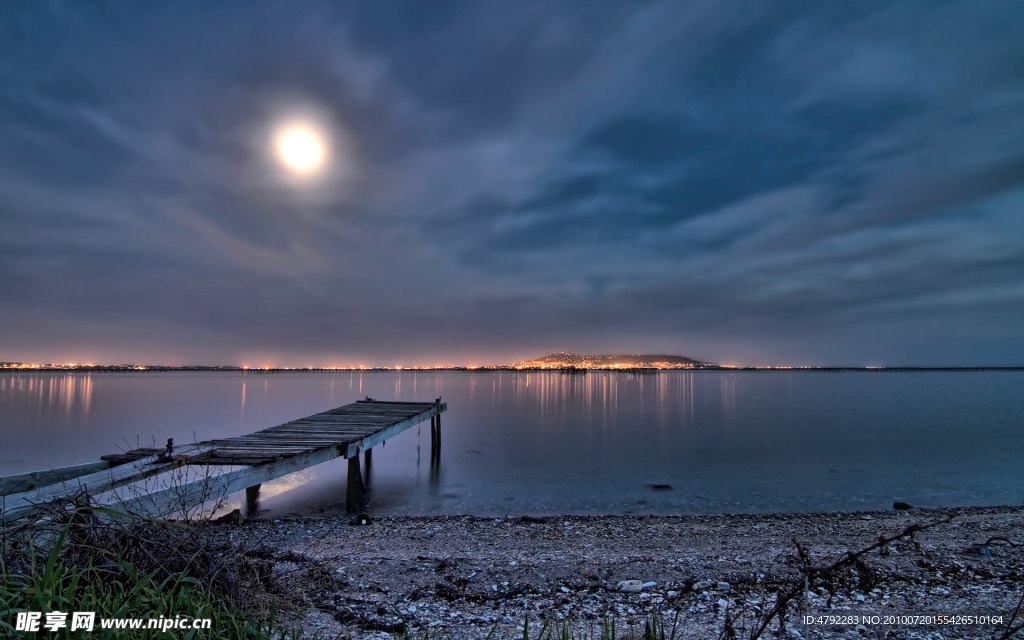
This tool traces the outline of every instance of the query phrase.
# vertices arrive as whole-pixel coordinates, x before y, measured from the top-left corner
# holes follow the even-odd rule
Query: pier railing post
[[[346,495],[346,507],[348,511],[353,512],[359,511],[362,506],[365,493],[365,489],[360,468],[359,455],[357,453],[348,459],[348,469]]]

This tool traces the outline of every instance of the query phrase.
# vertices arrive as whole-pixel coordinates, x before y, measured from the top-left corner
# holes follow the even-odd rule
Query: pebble
[[[875,523],[861,522],[862,513],[836,514],[766,515],[757,519],[758,531],[751,531],[750,516],[561,518],[553,521],[523,524],[512,518],[493,519],[432,517],[374,518],[376,527],[344,527],[349,517],[312,522],[283,521],[280,527],[259,518],[231,530],[232,542],[252,551],[257,561],[269,563],[274,584],[296,601],[319,607],[319,601],[353,617],[323,637],[359,635],[404,609],[407,622],[425,630],[433,620],[440,625],[430,636],[483,640],[496,620],[511,634],[528,614],[531,628],[544,615],[598,625],[604,615],[638,621],[661,610],[668,618],[677,609],[695,625],[693,637],[717,637],[721,631],[723,607],[771,609],[775,601],[774,590],[763,585],[787,579],[791,567],[780,561],[794,552],[788,541],[797,535],[815,559],[834,559],[838,540],[868,538],[914,521],[937,519],[946,513],[915,508],[910,515],[891,511],[872,513]],[[927,598],[942,606],[997,606],[1012,573],[1024,560],[1024,548],[992,545],[992,558],[969,553],[970,547],[996,535],[1024,539],[1020,508],[966,508],[962,528],[940,526],[919,537],[918,546],[904,542],[890,544],[889,555],[869,554],[864,561],[877,571],[877,589],[859,599],[857,592],[836,594],[830,607],[836,612],[872,614],[895,611],[910,599]],[[657,585],[639,581],[639,591],[619,592],[618,579],[629,576],[658,575]],[[811,613],[827,613],[824,593],[814,586],[815,597],[803,600]],[[315,582],[318,568],[334,566],[335,583],[326,587]],[[517,549],[531,548],[531,558],[519,568]],[[441,583],[465,592],[470,598],[451,597]],[[912,577],[913,583],[892,582],[891,571]],[[648,538],[620,537],[630,529]],[[571,522],[571,539],[561,524]],[[392,614],[377,616],[378,606]],[[468,575],[474,578],[467,584],[458,583]],[[327,620],[335,617],[320,609]]]

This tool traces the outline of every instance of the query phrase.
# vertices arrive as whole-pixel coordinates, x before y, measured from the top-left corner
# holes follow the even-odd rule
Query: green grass
[[[41,557],[22,551],[23,569],[19,574],[10,568],[10,563],[0,555],[0,637],[30,637],[35,634],[15,631],[16,616],[19,611],[42,612],[42,623],[47,612],[68,612],[67,627],[52,633],[40,626],[39,636],[57,639],[74,637],[104,639],[197,638],[265,639],[280,638],[283,634],[274,630],[273,612],[265,622],[245,614],[237,606],[218,597],[198,579],[185,571],[160,578],[160,572],[142,573],[123,560],[112,558],[114,569],[91,566],[68,566],[60,554],[67,531],[65,527],[49,555]],[[204,630],[112,629],[101,629],[100,618],[160,618],[173,618],[177,616],[212,619],[211,628]],[[96,612],[95,630],[70,632],[71,615],[73,611]]]

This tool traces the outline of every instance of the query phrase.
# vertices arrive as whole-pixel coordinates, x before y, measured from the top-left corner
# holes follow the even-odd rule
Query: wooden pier
[[[441,434],[440,416],[448,407],[439,398],[434,402],[377,401],[368,397],[361,401],[246,435],[174,447],[171,440],[165,449],[143,448],[105,456],[91,463],[0,478],[0,510],[5,521],[30,515],[47,503],[84,492],[100,503],[138,513],[165,514],[183,511],[213,498],[245,489],[247,504],[253,509],[258,499],[260,484],[339,457],[348,458],[347,509],[354,511],[362,505],[365,490],[359,460],[360,452],[369,466],[373,447],[426,420],[431,422],[431,463],[439,462]],[[149,481],[169,472],[187,468],[196,471],[191,478],[179,474],[179,479],[171,484]],[[124,487],[128,495],[105,495]],[[148,485],[140,489],[138,483]]]

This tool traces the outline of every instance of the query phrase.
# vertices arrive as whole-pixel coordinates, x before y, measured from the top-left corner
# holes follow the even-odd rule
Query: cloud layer
[[[176,3],[160,6],[44,2],[0,6],[0,351],[0,360],[94,360],[269,364],[407,364],[508,362],[552,350],[674,352],[705,360],[759,364],[1021,364],[1024,354],[1024,10],[1006,2],[706,2],[629,3]],[[334,141],[332,166],[315,184],[290,182],[268,158],[265,144],[274,125],[296,114],[314,114]]]

